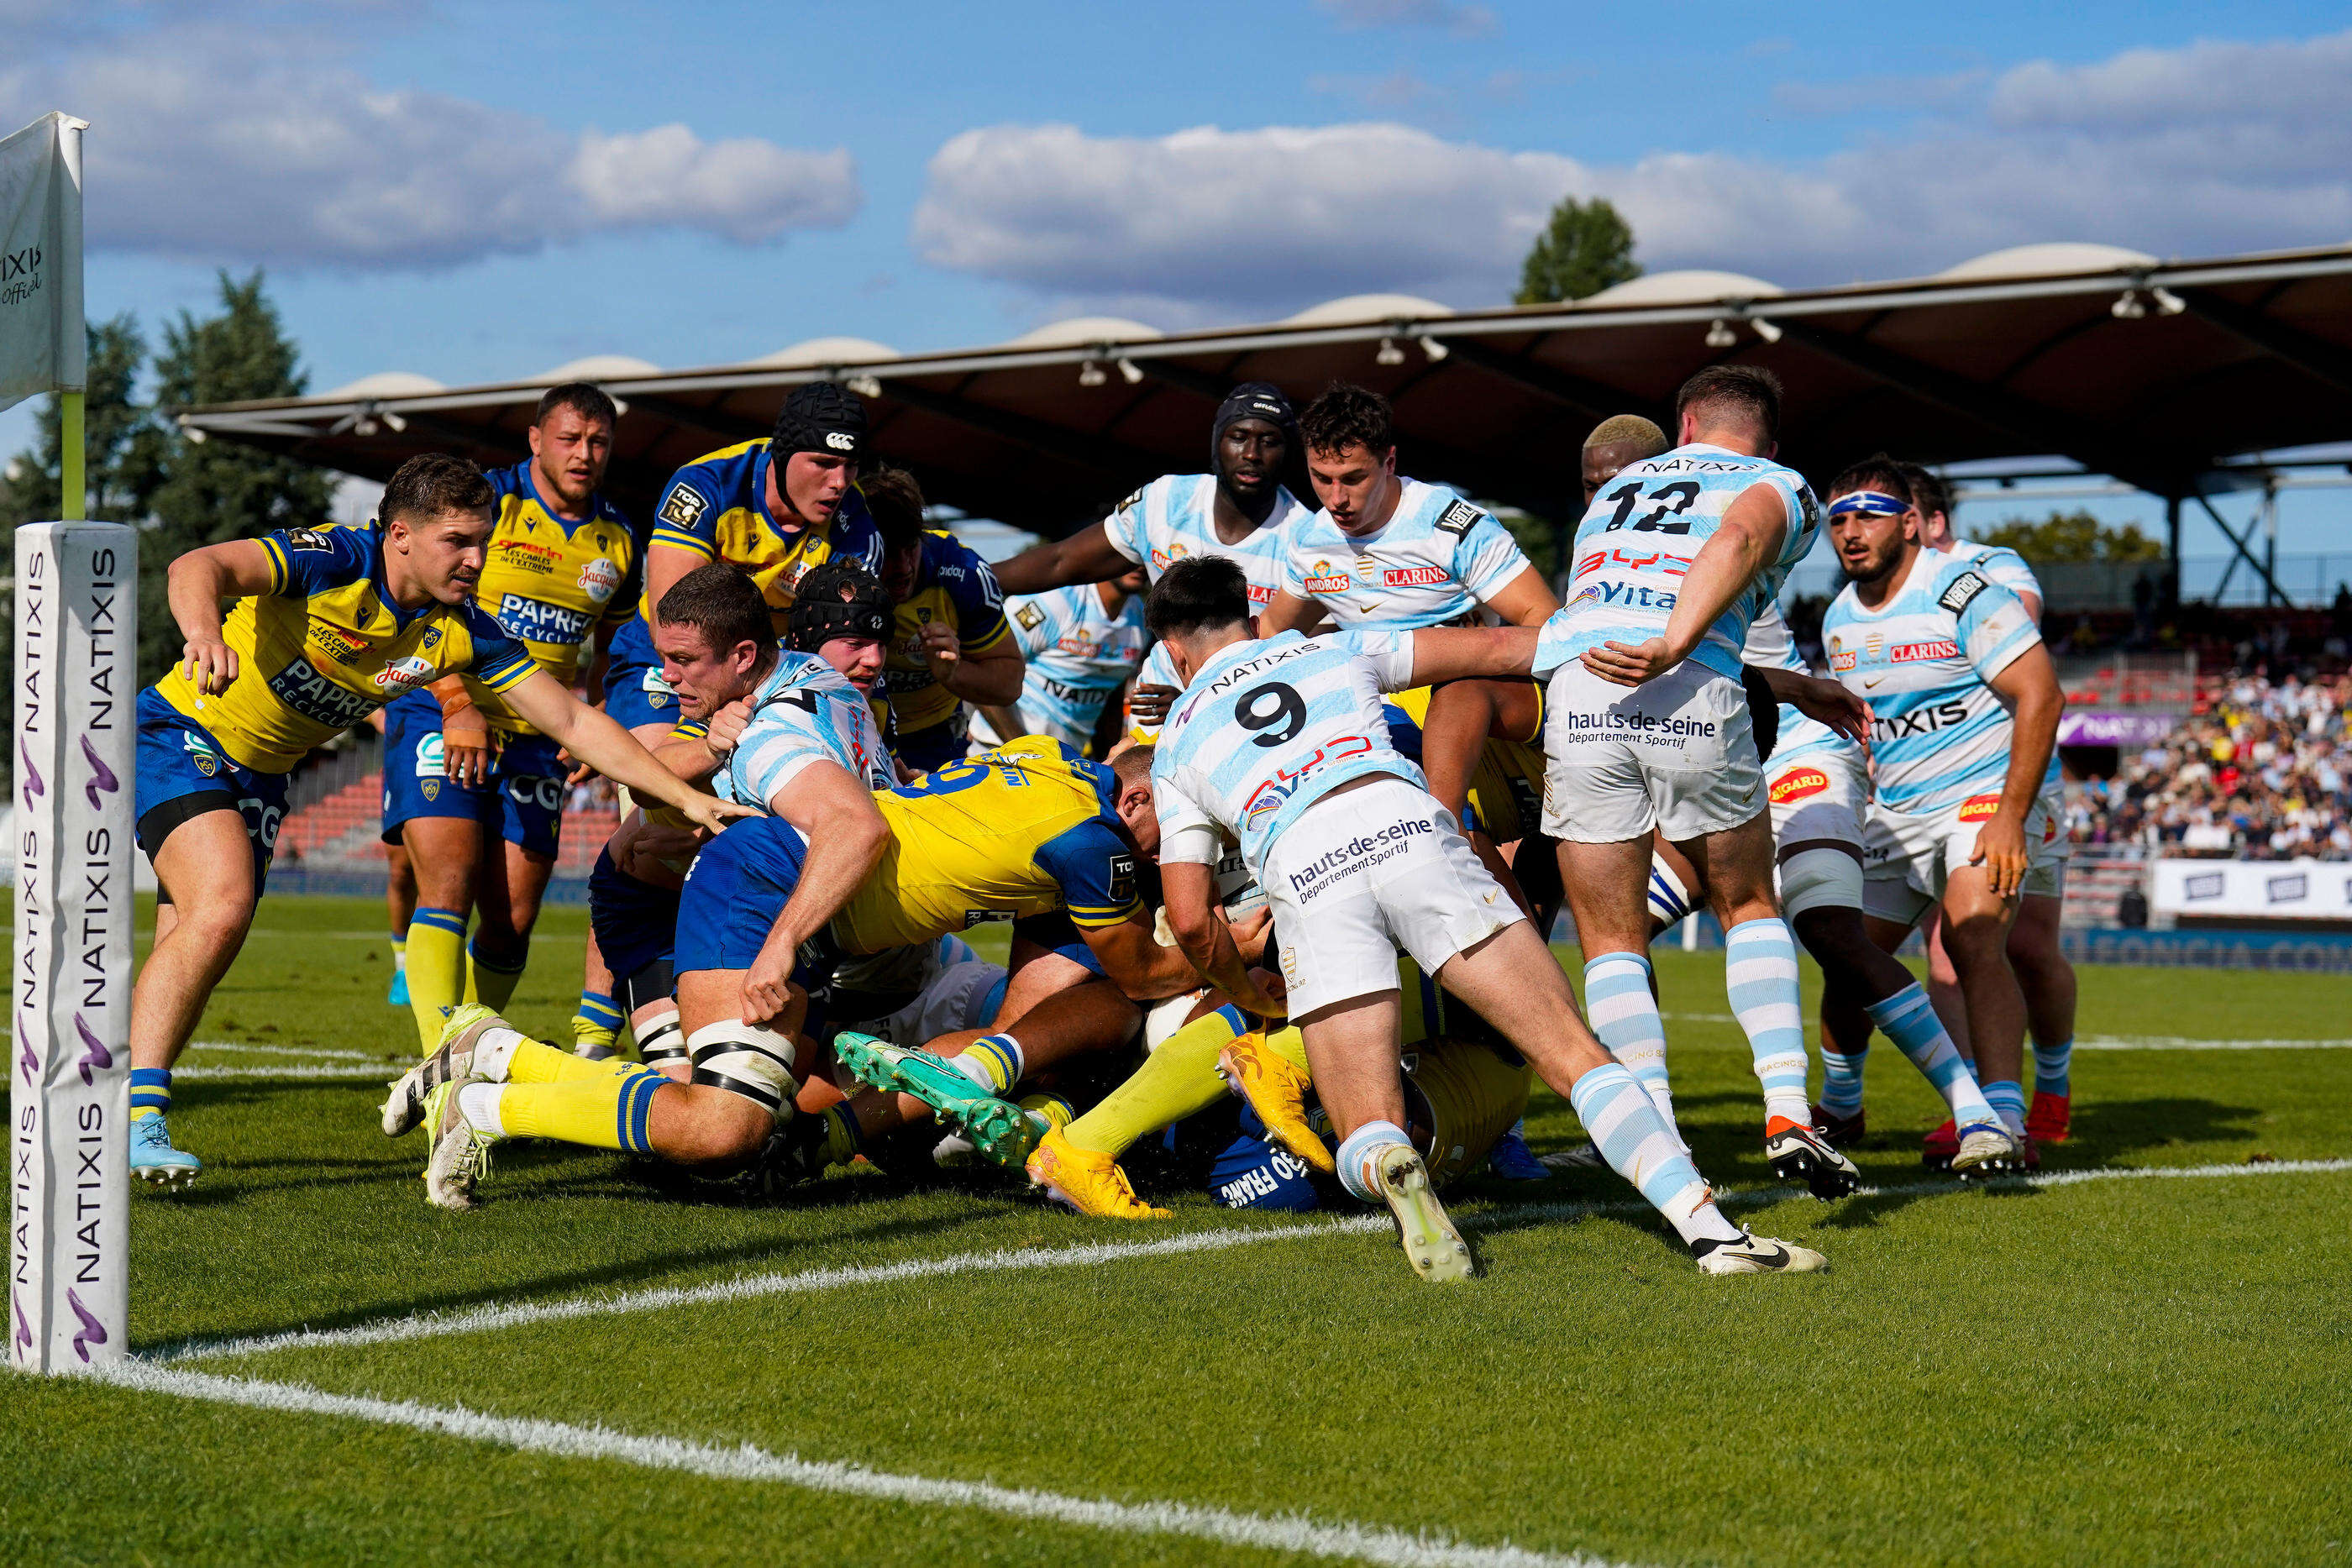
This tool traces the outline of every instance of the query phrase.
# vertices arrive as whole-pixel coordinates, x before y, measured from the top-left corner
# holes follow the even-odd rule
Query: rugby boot
[[[404,968],[395,968],[391,977],[386,997],[386,1005],[393,1008],[404,1009],[411,1006],[407,977]]]
[[[468,1077],[442,1082],[427,1095],[423,1120],[433,1140],[424,1177],[430,1205],[460,1212],[477,1207],[476,1186],[490,1169],[490,1142],[466,1119],[457,1100],[457,1090],[465,1084],[484,1081]]]
[[[1374,1179],[1397,1224],[1399,1242],[1415,1273],[1432,1282],[1450,1282],[1469,1278],[1474,1268],[1471,1254],[1435,1194],[1421,1155],[1409,1145],[1397,1143],[1381,1154],[1373,1172]]]
[[[1866,1128],[1866,1111],[1859,1107],[1850,1115],[1843,1115],[1816,1103],[1811,1110],[1812,1124],[1832,1148],[1843,1150],[1858,1145],[1864,1135]]]
[[[1775,1176],[1784,1181],[1802,1181],[1815,1197],[1826,1199],[1847,1196],[1861,1185],[1861,1174],[1849,1159],[1833,1147],[1817,1129],[1784,1117],[1772,1117],[1768,1124],[1765,1152]]]
[[[135,1177],[166,1186],[179,1183],[193,1183],[203,1168],[199,1157],[173,1146],[163,1113],[132,1119],[130,1127],[128,1159],[130,1172]]]
[[[1262,1031],[1253,1031],[1235,1038],[1220,1053],[1217,1069],[1231,1088],[1248,1103],[1270,1134],[1289,1153],[1323,1175],[1336,1175],[1336,1164],[1329,1150],[1308,1124],[1306,1098],[1312,1087],[1311,1081],[1290,1061],[1266,1047]]]
[[[436,1050],[391,1084],[388,1097],[380,1108],[381,1126],[386,1136],[401,1136],[425,1120],[426,1100],[440,1084],[471,1075],[474,1047],[489,1027],[511,1028],[503,1018],[485,1005],[467,1003],[453,1009],[441,1031]]]
[[[2071,1119],[2071,1095],[2046,1093],[2036,1090],[2032,1097],[2025,1124],[2026,1133],[2039,1144],[2061,1144],[2068,1139]]]
[[[1955,1120],[1949,1118],[1925,1136],[1922,1146],[1922,1160],[1925,1167],[1935,1170],[1948,1170],[1958,1150],[1958,1135]]]
[[[1056,1127],[1043,1134],[1024,1166],[1032,1181],[1054,1198],[1079,1213],[1096,1218],[1129,1219],[1161,1219],[1171,1218],[1171,1211],[1143,1204],[1136,1197],[1127,1176],[1111,1155],[1081,1148],[1070,1143]]]
[[[2021,1167],[2022,1155],[2019,1141],[2011,1137],[1998,1119],[1990,1122],[1973,1124],[1958,1131],[1957,1147],[1948,1167],[1955,1174],[1990,1176]]]
[[[1504,1179],[1517,1181],[1539,1181],[1549,1179],[1550,1168],[1536,1156],[1526,1141],[1523,1120],[1516,1123],[1497,1140],[1488,1155],[1490,1174]]]
[[[1744,1228],[1738,1240],[1698,1239],[1688,1244],[1703,1273],[1716,1276],[1826,1270],[1827,1260],[1817,1251],[1769,1238],[1758,1238]]]
[[[946,1060],[921,1051],[896,1046],[856,1032],[845,1030],[835,1039],[835,1058],[866,1086],[908,1094],[924,1103],[946,1124],[961,1131],[985,1159],[1009,1168],[1020,1168],[1037,1142],[1039,1127],[1018,1105],[989,1092]]]
[[[1541,1157],[1541,1163],[1550,1169],[1610,1169],[1606,1157],[1596,1144],[1588,1138],[1582,1145],[1568,1150],[1551,1153]]]

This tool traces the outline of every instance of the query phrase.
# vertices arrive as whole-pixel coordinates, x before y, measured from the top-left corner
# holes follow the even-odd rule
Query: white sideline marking
[[[2333,1050],[2352,1049],[2352,1039],[2237,1039],[2217,1040],[2182,1037],[2140,1036],[2125,1037],[2097,1036],[2075,1040],[2074,1051],[2177,1051]]]
[[[1033,1490],[880,1471],[840,1461],[814,1461],[745,1445],[730,1448],[551,1421],[492,1416],[465,1409],[331,1394],[302,1385],[254,1381],[158,1368],[133,1362],[86,1376],[144,1391],[266,1410],[352,1419],[570,1458],[601,1459],[728,1480],[765,1482],[893,1502],[978,1510],[1001,1515],[1133,1535],[1181,1536],[1223,1544],[1416,1568],[1611,1568],[1601,1558],[1538,1552],[1511,1546],[1473,1546],[1435,1534],[1411,1534],[1358,1523],[1320,1523],[1297,1514],[1273,1517],[1172,1501],[1130,1504]]]
[[[388,1083],[398,1076],[398,1071],[388,1064],[371,1066],[346,1064],[289,1064],[279,1065],[201,1065],[173,1069],[173,1081],[222,1079],[277,1081],[306,1079],[370,1080],[379,1083]]]
[[[364,1051],[305,1045],[282,1045],[226,1041],[192,1041],[186,1049],[190,1051],[221,1051],[306,1058],[365,1061],[390,1066],[380,1056]]]
[[[795,1293],[815,1292],[947,1275],[1091,1266],[1135,1259],[1173,1256],[1259,1244],[1387,1231],[1391,1222],[1386,1216],[1366,1214],[1286,1225],[1204,1230],[1151,1241],[961,1253],[943,1258],[753,1275],[697,1286],[658,1287],[614,1294],[413,1315],[331,1330],[297,1330],[234,1339],[184,1342],[143,1353],[140,1359],[152,1365],[304,1348],[347,1347],[487,1332],[586,1317],[641,1312]],[[2352,1158],[2176,1167],[2126,1167],[1999,1177],[1966,1185],[1948,1179],[1857,1189],[1855,1197],[1959,1193],[1980,1188],[2054,1187],[2112,1180],[2186,1179],[2335,1173],[2352,1169]],[[1527,1221],[1654,1212],[1639,1198],[1606,1201],[1517,1206],[1456,1217],[1461,1229],[1478,1229]],[[1718,1194],[1720,1205],[1748,1207],[1783,1201],[1799,1189],[1776,1187]]]

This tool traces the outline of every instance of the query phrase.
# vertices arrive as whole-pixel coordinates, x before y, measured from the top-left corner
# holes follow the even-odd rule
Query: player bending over
[[[1669,1218],[1708,1273],[1821,1268],[1820,1254],[1752,1238],[1722,1218],[1705,1182],[1633,1079],[1585,1029],[1559,967],[1423,785],[1419,770],[1388,746],[1379,694],[1454,678],[1505,678],[1527,671],[1536,653],[1534,630],[1370,631],[1256,640],[1243,576],[1232,563],[1199,559],[1172,566],[1154,589],[1149,617],[1184,681],[1151,765],[1169,924],[1200,973],[1252,1012],[1296,1015],[1322,1103],[1340,1138],[1339,1176],[1352,1195],[1390,1207],[1412,1266],[1427,1279],[1466,1278],[1470,1256],[1430,1188],[1428,1169],[1404,1130],[1395,956],[1399,946],[1484,1017],[1510,1019],[1507,1038],[1573,1104],[1616,1168]],[[1213,908],[1213,869],[1230,836],[1269,895],[1286,998],[1276,1000],[1247,968]]]

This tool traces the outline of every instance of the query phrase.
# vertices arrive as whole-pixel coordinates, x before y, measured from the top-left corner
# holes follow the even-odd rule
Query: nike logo
[[[1882,675],[1865,679],[1864,683],[1865,689],[1874,689],[1881,684],[1885,677]]]
[[[1751,1251],[1749,1255],[1758,1261],[1776,1269],[1786,1264],[1790,1260],[1790,1256],[1785,1248],[1776,1244],[1769,1257],[1760,1251]]]

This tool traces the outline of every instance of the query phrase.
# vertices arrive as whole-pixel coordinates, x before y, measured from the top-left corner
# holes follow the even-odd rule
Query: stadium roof
[[[1769,365],[1787,386],[1782,457],[1818,476],[1879,448],[1937,463],[2063,458],[2175,499],[2230,484],[2216,469],[2251,454],[2352,439],[2352,246],[2179,262],[2097,245],[2038,245],[1985,255],[1933,277],[1798,290],[1714,270],[1653,273],[1577,303],[1456,312],[1430,300],[1387,293],[1334,300],[1274,324],[1170,334],[1117,317],[1059,321],[995,347],[910,355],[860,338],[824,337],[737,364],[672,371],[618,356],[598,356],[509,382],[458,388],[394,371],[314,397],[195,407],[180,415],[189,429],[379,479],[417,451],[451,449],[488,462],[517,460],[536,397],[556,381],[595,380],[624,402],[609,488],[626,507],[646,507],[671,470],[718,445],[765,434],[787,390],[810,379],[844,379],[872,401],[877,451],[914,469],[934,500],[1046,533],[1066,532],[1148,477],[1204,465],[1208,414],[1233,384],[1265,379],[1305,399],[1336,378],[1370,384],[1395,401],[1406,471],[1551,516],[1576,494],[1578,448],[1596,420],[1622,412],[1664,419],[1675,388],[1697,368],[1725,361]]]

